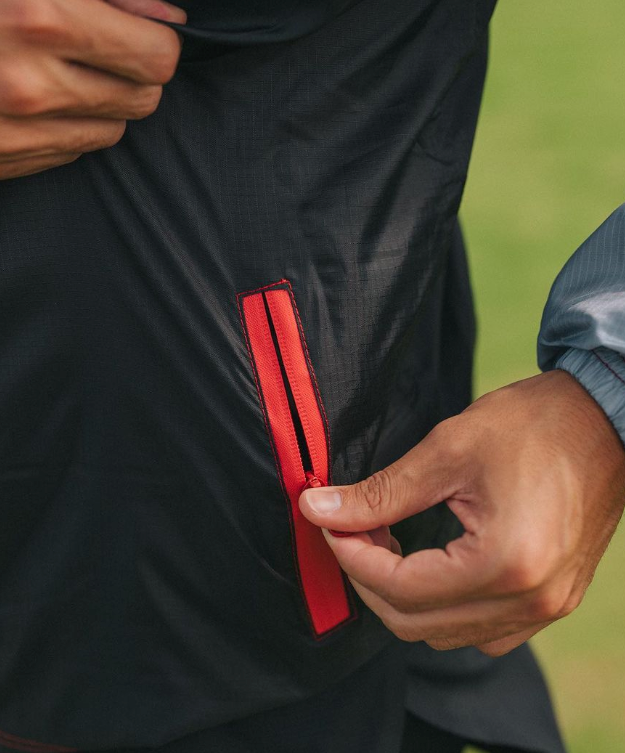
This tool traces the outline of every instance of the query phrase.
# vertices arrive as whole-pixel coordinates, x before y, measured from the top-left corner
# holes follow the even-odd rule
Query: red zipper
[[[298,498],[304,489],[311,486],[324,486],[329,477],[329,437],[327,422],[290,283],[284,280],[258,290],[239,294],[237,298],[259,395],[283,490],[288,501],[293,532],[296,564],[302,593],[314,634],[319,638],[354,617],[354,612],[344,576],[320,530],[303,517],[298,507]]]

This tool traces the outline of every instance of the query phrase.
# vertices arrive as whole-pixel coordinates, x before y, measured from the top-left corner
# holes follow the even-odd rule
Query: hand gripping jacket
[[[294,33],[285,24],[233,34],[190,24],[182,62],[155,116],[129,125],[121,144],[50,172],[0,183],[0,747],[38,752],[160,745],[174,737],[304,698],[353,671],[388,642],[388,634],[375,617],[358,604],[320,536],[299,514],[296,498],[306,485],[355,482],[407,450],[437,421],[462,408],[468,399],[473,319],[456,216],[465,178],[485,67],[485,30],[492,3],[461,0],[363,0],[324,6],[323,21],[293,15]],[[444,506],[407,523],[400,532],[407,546],[435,545],[455,534]]]

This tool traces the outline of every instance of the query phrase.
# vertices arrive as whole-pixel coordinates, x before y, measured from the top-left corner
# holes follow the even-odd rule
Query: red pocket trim
[[[329,435],[326,418],[290,283],[283,280],[255,291],[240,293],[237,297],[259,396],[282,487],[288,501],[294,541],[295,562],[305,605],[315,637],[323,637],[356,616],[343,574],[319,528],[310,523],[300,512],[298,502],[302,490],[308,486],[323,486],[329,478]]]

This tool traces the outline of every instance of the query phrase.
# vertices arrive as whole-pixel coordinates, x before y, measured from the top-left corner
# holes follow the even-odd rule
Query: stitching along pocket
[[[328,425],[292,289],[288,280],[281,280],[262,288],[237,294],[237,302],[260,401],[282,488],[288,504],[294,549],[294,558],[304,602],[315,638],[322,638],[357,616],[345,577],[319,529],[308,521],[299,510],[298,497],[305,488],[325,486],[330,479],[330,446]]]

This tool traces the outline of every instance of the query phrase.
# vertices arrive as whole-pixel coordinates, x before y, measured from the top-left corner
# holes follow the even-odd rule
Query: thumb
[[[348,486],[334,486],[306,489],[299,498],[300,511],[306,518],[317,526],[343,532],[367,531],[392,524],[428,508],[452,496],[455,490],[453,469],[440,442],[430,434],[424,440],[396,462],[358,483]]]

